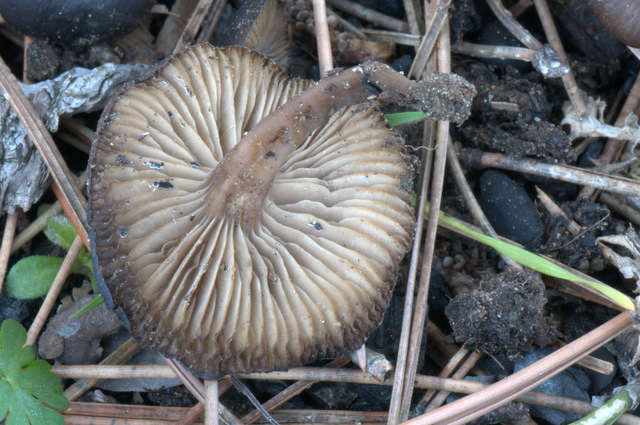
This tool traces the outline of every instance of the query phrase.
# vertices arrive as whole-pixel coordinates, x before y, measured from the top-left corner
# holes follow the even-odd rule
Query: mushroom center
[[[350,70],[328,76],[298,96],[292,99],[259,122],[256,127],[249,131],[233,149],[227,153],[222,161],[213,171],[211,175],[213,191],[209,193],[208,205],[211,213],[223,212],[233,219],[235,224],[247,229],[253,226],[259,218],[259,212],[262,208],[265,196],[282,165],[293,151],[318,128],[325,124],[334,112],[345,106],[364,102],[375,99],[382,94],[397,101],[404,98],[412,82],[386,66],[375,63],[367,63]]]

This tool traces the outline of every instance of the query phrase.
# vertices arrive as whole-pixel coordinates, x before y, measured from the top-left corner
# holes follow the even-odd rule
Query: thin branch
[[[348,0],[327,0],[327,4],[337,9],[350,14],[365,21],[369,22],[379,27],[398,32],[409,32],[409,26],[407,22],[394,18],[386,14],[378,12],[374,10]]]
[[[400,414],[408,352],[416,280],[420,258],[420,248],[422,241],[426,203],[431,174],[431,165],[433,161],[435,139],[434,134],[435,122],[425,123],[424,132],[424,140],[426,140],[427,150],[422,159],[423,166],[421,170],[422,175],[420,193],[418,200],[417,222],[414,239],[411,251],[409,270],[405,292],[405,299],[403,311],[400,339],[398,343],[398,354],[396,363],[392,394],[389,411],[388,425],[397,425],[400,421]]]
[[[424,21],[421,15],[421,11],[420,2],[417,0],[405,0],[403,1],[405,12],[410,29],[411,33],[416,35],[423,34],[424,30]]]
[[[173,50],[174,54],[183,50],[190,45],[191,45],[197,34],[204,19],[212,8],[213,0],[199,0],[195,9],[191,15],[187,24],[183,30]]]
[[[533,0],[520,0],[514,4],[513,5],[509,10],[513,17],[516,19],[523,14],[526,10],[532,6],[533,6]]]
[[[196,44],[198,44],[209,41],[212,37],[219,21],[227,3],[227,0],[214,0],[213,4],[209,11],[206,15],[202,23],[201,28],[196,40]]]
[[[441,371],[437,377],[444,378],[450,377],[454,373],[458,366],[465,358],[469,354],[469,350],[463,347],[461,347],[449,360],[447,364]],[[422,413],[425,411],[427,405],[436,394],[438,390],[430,389],[425,393],[417,404],[414,410],[415,411]]]
[[[598,196],[598,201],[606,205],[613,211],[621,215],[631,222],[640,227],[640,212],[629,204],[625,198],[618,195],[608,194],[610,193],[603,192]]]
[[[586,356],[576,363],[582,366],[603,375],[612,375],[617,371],[617,366],[612,363],[590,355],[591,356]],[[556,350],[562,348],[568,344],[560,339],[557,339],[555,343],[551,346]]]
[[[11,248],[11,254],[13,254],[38,234],[46,227],[48,218],[64,212],[60,201],[56,201],[42,214],[14,238],[13,244]],[[77,181],[79,185],[84,186],[88,177],[86,171],[78,177]]]
[[[202,403],[199,402],[191,408],[175,425],[189,425],[193,423],[203,413],[205,409]]]
[[[469,209],[472,216],[479,224],[486,234],[494,238],[498,236],[488,220],[473,193],[467,181],[459,161],[458,156],[452,142],[451,138],[448,138],[448,148],[447,155],[449,168],[456,182],[458,188],[462,194],[466,204]],[[522,266],[506,255],[501,255],[506,264],[522,270]]]
[[[1,294],[8,267],[9,258],[11,253],[11,247],[13,243],[17,222],[19,212],[16,211],[7,215],[4,232],[2,238],[2,243],[0,247],[0,292]]]
[[[407,358],[407,364],[402,392],[401,408],[399,412],[400,421],[404,421],[408,418],[413,390],[414,378],[417,372],[419,354],[428,308],[427,304],[433,257],[438,224],[438,215],[440,208],[444,179],[449,133],[449,121],[438,121],[436,128],[436,147],[431,188],[430,208],[426,232],[425,243],[423,249],[422,266],[420,272],[420,281],[415,303],[415,310],[411,327],[411,333]],[[446,20],[437,42],[437,63],[439,72],[446,73],[451,71],[450,54],[449,24]]]
[[[205,407],[205,425],[218,425],[219,423],[218,404],[219,406],[218,393],[218,385],[217,381],[206,380],[204,385],[205,389],[205,398],[206,402]]]
[[[26,345],[34,345],[38,336],[44,325],[70,272],[83,246],[83,242],[79,235],[77,235],[69,249],[59,270],[27,334]]]
[[[248,387],[237,378],[232,375],[230,377],[231,381],[238,392],[239,392],[249,399],[249,400],[265,419],[272,425],[279,425],[271,416],[249,389]]]
[[[54,194],[59,201],[62,208],[72,225],[83,242],[83,243],[89,252],[91,249],[86,229],[88,229],[87,224],[83,224],[75,213],[71,204],[68,203],[65,194],[65,190],[59,186],[55,180],[53,180],[50,185],[51,188]],[[86,204],[86,200],[83,195],[81,199],[84,204]],[[85,213],[85,221],[86,219],[86,211]]]
[[[392,42],[398,44],[417,47],[421,44],[422,37],[415,35],[410,34],[364,28],[360,30],[360,31],[371,40],[377,41]]]
[[[630,196],[640,196],[640,181],[614,176],[576,167],[543,163],[527,159],[512,159],[504,155],[492,153],[480,153],[475,150],[462,152],[461,157],[468,166],[479,167],[497,168],[531,174],[576,184],[589,186],[598,189]]]
[[[269,412],[281,405],[287,401],[319,381],[298,381],[276,395],[266,402],[262,404],[262,407]],[[261,416],[261,412],[256,409],[241,418],[241,421],[245,424],[250,424],[256,422]],[[349,363],[349,359],[344,356],[334,360],[323,367],[327,368],[339,368]]]
[[[552,48],[557,52],[564,63],[567,63],[567,57],[552,17],[546,0],[533,0],[548,41]],[[570,69],[569,71],[561,77],[566,90],[573,106],[578,115],[583,115],[587,112],[587,108],[584,97],[580,92]]]
[[[433,182],[431,186],[431,208],[428,216],[425,240],[423,248],[422,264],[417,296],[415,302],[415,311],[413,317],[407,357],[407,364],[403,384],[401,406],[399,413],[400,422],[404,422],[408,418],[417,366],[423,331],[428,309],[427,299],[431,274],[431,267],[435,245],[438,223],[437,213],[440,208],[442,190],[444,179],[444,170],[446,162],[446,154],[449,123],[441,121],[437,123],[436,152],[434,162]]]
[[[530,49],[537,51],[543,47],[542,43],[539,41],[527,30],[518,22],[515,20],[510,11],[505,8],[501,0],[486,0],[489,6],[494,14],[511,34],[515,36],[520,42]]]
[[[57,374],[60,379],[96,379],[100,380],[105,379],[175,379],[176,375],[169,365],[55,365],[50,369],[53,373]]]
[[[539,361],[478,392],[406,422],[405,425],[461,425],[481,416],[513,400],[536,387],[546,380],[558,374],[575,363],[579,359],[603,345],[632,326],[632,320],[628,312],[623,312],[599,327]]]
[[[90,367],[98,367],[108,365],[114,365],[119,364],[127,360],[134,354],[139,351],[140,347],[132,337],[126,341],[112,353],[100,362],[99,365],[93,365]],[[75,383],[66,389],[63,394],[68,400],[72,401],[78,399],[87,391],[96,384],[99,379],[92,378],[94,379],[83,379]]]
[[[426,32],[418,49],[411,68],[409,72],[409,77],[420,78],[423,74],[428,60],[445,23],[448,17],[448,8],[451,0],[439,0],[427,28]]]
[[[535,59],[535,55],[536,51],[528,48],[505,46],[483,45],[462,41],[458,41],[452,45],[452,52],[480,58],[507,60],[519,60],[529,62],[533,62]]]
[[[468,358],[464,362],[460,367],[452,376],[452,378],[457,379],[463,379],[476,364],[482,356],[482,354],[476,352],[472,352]],[[439,407],[445,402],[447,397],[452,393],[448,391],[440,391],[433,399],[426,408],[426,412],[434,410]]]
[[[325,76],[329,71],[333,70],[333,63],[327,18],[326,6],[324,0],[313,0],[314,20],[317,42],[318,57],[321,77]]]
[[[176,376],[181,380],[183,384],[192,394],[198,401],[206,406],[204,384],[187,370],[182,364],[173,359],[162,356],[166,363]]]
[[[29,136],[41,154],[52,175],[54,180],[60,189],[61,204],[68,204],[71,213],[70,218],[74,218],[80,226],[76,229],[84,241],[88,240],[86,209],[86,201],[75,181],[75,178],[65,163],[50,134],[19,87],[15,77],[0,56],[0,91],[2,91],[24,126]]]

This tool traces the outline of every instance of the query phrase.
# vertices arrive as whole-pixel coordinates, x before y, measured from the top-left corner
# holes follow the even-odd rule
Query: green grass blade
[[[417,111],[407,111],[409,112],[391,113],[384,115],[388,122],[391,127],[395,127],[404,124],[422,119],[426,117],[424,113]]]
[[[70,318],[73,319],[83,314],[104,303],[104,300],[101,294],[97,294],[99,295],[96,297],[79,310],[71,315]]]
[[[607,285],[582,278],[559,266],[541,257],[515,245],[493,238],[470,229],[454,218],[446,215],[441,211],[439,213],[439,220],[463,232],[472,238],[493,248],[502,254],[529,268],[550,276],[566,280],[583,283],[589,286],[602,294],[616,304],[627,310],[635,310],[633,299]]]

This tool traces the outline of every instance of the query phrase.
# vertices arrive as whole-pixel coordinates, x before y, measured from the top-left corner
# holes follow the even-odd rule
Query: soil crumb
[[[583,198],[578,198],[577,200],[561,203],[560,206],[567,216],[577,223],[580,227],[580,232],[576,234],[571,231],[568,220],[561,216],[552,216],[543,208],[539,208],[542,214],[545,229],[547,229],[547,238],[540,248],[543,253],[565,264],[586,272],[600,272],[606,267],[596,240],[599,237],[614,234],[614,228],[612,224],[608,207]]]
[[[568,136],[560,127],[550,122],[553,106],[548,99],[550,96],[545,86],[538,81],[539,75],[530,73],[523,76],[517,70],[508,67],[505,73],[500,76],[492,67],[473,63],[465,76],[476,87],[478,94],[474,101],[471,118],[465,123],[461,130],[463,138],[477,147],[491,149],[515,158],[531,156],[545,159],[554,162],[574,163],[576,157]]]
[[[423,79],[418,81],[409,91],[408,96],[412,102],[416,102],[418,107],[433,120],[453,121],[459,125],[467,119],[470,113],[472,102],[477,93],[475,87],[462,77],[455,74],[446,74],[436,72]]]
[[[504,354],[511,360],[538,347],[544,347],[554,342],[558,333],[552,320],[544,314],[544,307],[547,301],[544,295],[544,286],[538,274],[510,269],[487,280],[482,281],[479,287],[469,292],[458,295],[447,306],[445,313],[451,325],[456,341],[464,343],[466,348],[493,355]]]

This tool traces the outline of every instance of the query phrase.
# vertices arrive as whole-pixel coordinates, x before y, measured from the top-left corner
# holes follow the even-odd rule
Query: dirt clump
[[[456,341],[464,343],[465,347],[481,352],[494,355],[503,354],[513,359],[538,347],[543,347],[555,342],[557,334],[554,322],[544,313],[544,307],[547,301],[544,295],[544,286],[538,274],[510,269],[481,282],[479,287],[467,293],[457,295],[446,308],[445,313],[451,325]]]

